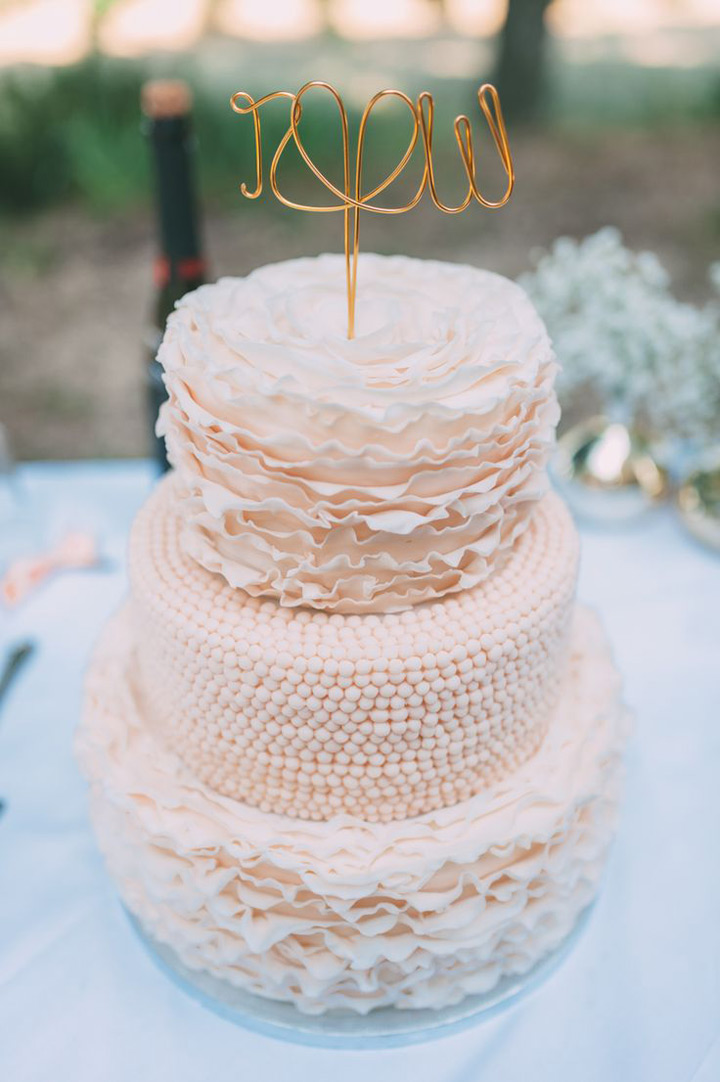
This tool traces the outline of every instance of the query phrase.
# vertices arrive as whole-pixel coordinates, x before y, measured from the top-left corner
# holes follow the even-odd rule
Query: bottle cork
[[[192,104],[192,94],[190,88],[183,80],[173,79],[158,79],[148,81],[143,85],[141,95],[141,107],[145,116],[151,119],[166,119],[185,115],[190,111]]]

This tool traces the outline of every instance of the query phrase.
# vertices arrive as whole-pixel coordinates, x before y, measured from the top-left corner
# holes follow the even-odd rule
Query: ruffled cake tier
[[[540,750],[514,772],[469,801],[409,820],[382,825],[343,815],[323,824],[265,813],[221,795],[201,783],[146,725],[137,695],[136,645],[127,608],[108,626],[89,671],[84,719],[78,735],[78,755],[91,785],[91,812],[99,843],[125,903],[151,937],[171,947],[183,963],[259,995],[293,1003],[307,1013],[343,1008],[363,1013],[386,1004],[401,1008],[444,1007],[472,993],[488,991],[505,975],[523,974],[562,942],[596,893],[616,821],[626,720],[619,698],[619,684],[599,622],[586,610],[577,610],[563,692]]]
[[[346,338],[345,264],[339,255],[297,260],[261,268],[244,279],[225,279],[187,295],[170,318],[160,354],[169,397],[160,417],[169,455],[180,476],[186,550],[205,567],[250,594],[334,612],[400,611],[416,603],[472,588],[501,566],[547,488],[546,466],[559,413],[553,387],[556,364],[546,329],[521,288],[500,276],[465,266],[369,254],[360,256],[355,339]]]
[[[223,794],[260,808],[305,819],[326,820],[343,811],[373,822],[403,819],[463,801],[515,770],[536,751],[545,734],[564,673],[577,570],[578,537],[563,501],[550,492],[539,503],[532,521],[501,570],[475,589],[397,614],[333,615],[252,598],[200,566],[186,553],[181,542],[183,503],[176,497],[181,480],[171,475],[158,486],[135,521],[130,546],[132,613],[138,650],[138,687],[147,721],[203,782]]]

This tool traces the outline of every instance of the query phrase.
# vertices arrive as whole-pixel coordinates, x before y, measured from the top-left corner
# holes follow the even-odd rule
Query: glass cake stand
[[[264,1036],[298,1044],[335,1049],[358,1049],[387,1048],[428,1041],[447,1036],[493,1017],[544,982],[557,968],[569,953],[586,926],[592,908],[591,904],[582,913],[572,931],[560,945],[525,974],[503,978],[490,992],[466,997],[460,1003],[439,1010],[379,1008],[364,1016],[348,1011],[333,1010],[317,1016],[304,1014],[291,1004],[260,997],[236,987],[206,972],[193,970],[184,965],[172,949],[149,936],[130,912],[126,911],[133,928],[157,965],[174,983],[204,1006],[227,1020]]]

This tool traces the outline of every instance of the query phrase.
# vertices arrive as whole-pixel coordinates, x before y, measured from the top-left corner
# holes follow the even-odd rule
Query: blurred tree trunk
[[[205,0],[205,4],[203,24],[201,34],[201,38],[219,32],[219,25],[218,14],[221,7],[221,0]]]
[[[552,0],[508,0],[507,16],[500,35],[499,52],[495,67],[494,80],[500,96],[504,115],[510,122],[525,122],[534,120],[539,112],[544,94],[547,33],[545,22],[545,13]]]
[[[332,10],[333,0],[318,0],[318,6],[320,11],[323,33],[333,33]]]
[[[90,11],[90,32],[91,50],[93,54],[99,54],[100,27],[105,17],[118,0],[92,0]]]
[[[446,0],[433,0],[433,2],[437,8],[439,14],[441,25],[442,26],[446,25],[447,17]]]

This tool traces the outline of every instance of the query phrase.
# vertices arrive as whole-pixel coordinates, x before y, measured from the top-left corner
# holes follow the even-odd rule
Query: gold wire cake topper
[[[231,108],[240,115],[252,115],[254,124],[256,176],[255,187],[251,192],[243,181],[240,186],[242,194],[249,199],[257,199],[263,191],[262,139],[260,109],[275,99],[284,98],[290,101],[290,123],[272,158],[269,173],[271,191],[279,201],[290,208],[315,213],[343,212],[348,322],[348,338],[354,338],[360,215],[361,210],[388,215],[402,214],[415,208],[428,187],[433,204],[445,214],[460,214],[474,201],[489,209],[497,209],[507,204],[514,186],[514,169],[498,94],[494,86],[486,82],[477,91],[478,104],[485,118],[507,179],[505,192],[498,201],[484,198],[477,185],[475,155],[471,125],[468,117],[462,113],[454,121],[454,133],[468,182],[468,189],[464,198],[455,206],[443,203],[438,195],[433,158],[434,98],[428,91],[421,92],[415,103],[402,91],[391,89],[379,91],[369,101],[362,114],[358,131],[354,178],[351,178],[348,117],[342,98],[330,83],[315,80],[307,83],[296,93],[278,91],[265,95],[256,101],[246,91],[238,91],[230,99]],[[412,121],[411,135],[405,152],[383,181],[366,193],[362,194],[362,172],[368,123],[373,110],[380,101],[390,98],[397,99],[407,107]],[[314,87],[327,91],[337,106],[341,122],[343,158],[343,190],[339,189],[318,167],[308,153],[299,131],[304,96]],[[328,205],[299,204],[283,195],[278,186],[277,173],[279,163],[290,139],[312,173],[339,202]],[[411,160],[419,140],[423,147],[424,165],[420,183],[412,198],[400,206],[386,207],[371,202],[401,175]]]

